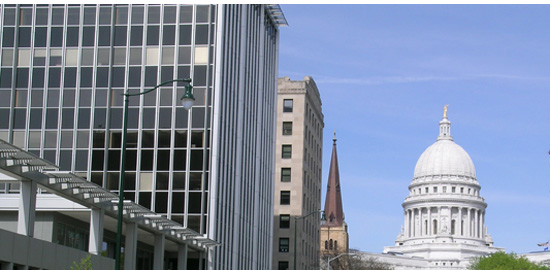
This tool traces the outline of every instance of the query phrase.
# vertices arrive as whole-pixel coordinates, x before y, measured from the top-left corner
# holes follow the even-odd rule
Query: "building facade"
[[[336,133],[334,133],[332,152],[325,202],[324,213],[326,221],[324,223],[321,227],[320,248],[321,254],[323,257],[323,262],[331,258],[335,258],[342,254],[345,254],[349,252],[349,241],[348,226],[345,220],[343,208],[338,161],[337,152]],[[346,264],[348,257],[343,257],[335,262],[331,263],[333,269],[346,269],[350,267]]]
[[[162,87],[146,95],[129,97],[125,197],[220,243],[206,258],[204,265],[212,269],[268,269],[271,265],[271,244],[273,212],[272,208],[273,190],[272,183],[274,156],[275,113],[279,26],[287,24],[278,5],[126,5],[96,4],[11,5],[0,5],[0,137],[56,164],[64,171],[71,171],[113,192],[118,192],[119,172],[121,160],[123,93],[137,93],[174,78],[192,78],[196,103],[188,112],[177,104],[185,89],[182,83]],[[3,193],[18,192],[17,184],[0,185]]]
[[[324,126],[320,95],[314,80],[307,75],[302,81],[292,81],[287,77],[279,78],[278,84],[276,133],[276,159],[274,186],[273,263],[273,269],[285,270],[294,269],[318,269],[319,257],[319,213],[321,197],[322,149],[322,134]]]

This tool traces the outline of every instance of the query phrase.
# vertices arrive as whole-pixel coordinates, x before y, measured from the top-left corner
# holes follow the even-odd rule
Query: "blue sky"
[[[305,76],[313,76],[321,93],[324,114],[323,205],[329,165],[333,129],[337,132],[339,161],[344,210],[349,227],[350,247],[371,252],[382,252],[384,246],[392,246],[403,224],[402,203],[407,194],[416,162],[423,151],[436,140],[444,105],[449,103],[448,116],[452,124],[452,136],[470,155],[475,164],[482,195],[488,204],[485,223],[497,246],[518,253],[542,250],[535,244],[550,240],[550,62],[550,5],[281,5],[290,27],[281,28],[280,43],[279,76],[288,76],[293,80],[301,80]]]

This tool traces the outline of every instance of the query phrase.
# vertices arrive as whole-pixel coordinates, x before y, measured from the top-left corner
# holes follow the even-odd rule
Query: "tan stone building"
[[[336,144],[336,133],[334,137],[327,189],[324,211],[326,222],[321,226],[320,239],[320,250],[324,261],[328,258],[336,257],[341,254],[349,253],[349,240],[348,229],[343,210],[342,198],[340,184],[338,162]],[[345,264],[346,260],[343,258],[331,265],[333,265],[332,269],[346,269]]]
[[[314,80],[307,75],[302,81],[292,81],[287,77],[278,79],[278,93],[276,131],[276,159],[274,191],[274,198],[273,269],[283,270],[292,269],[319,269],[319,212],[321,201],[322,169],[322,134],[324,126],[320,95]]]

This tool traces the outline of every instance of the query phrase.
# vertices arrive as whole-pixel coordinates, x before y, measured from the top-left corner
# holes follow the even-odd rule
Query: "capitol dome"
[[[473,162],[467,152],[460,146],[454,142],[450,132],[450,128],[451,124],[445,115],[439,124],[440,128],[440,133],[437,139],[437,141],[426,149],[419,158],[415,167],[413,182],[417,179],[432,176],[440,176],[444,175],[453,176],[459,176],[476,179],[475,168]]]
[[[419,158],[414,171],[414,178],[437,175],[451,175],[464,176],[474,178],[476,177],[474,164],[466,151],[452,140],[439,140],[426,149]]]

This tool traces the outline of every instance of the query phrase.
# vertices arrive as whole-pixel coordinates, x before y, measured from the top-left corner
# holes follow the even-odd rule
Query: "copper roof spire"
[[[344,224],[344,217],[340,185],[338,163],[336,145],[336,132],[334,132],[332,155],[331,160],[329,172],[329,176],[327,186],[327,192],[326,194],[324,212],[325,212],[326,222],[323,226],[327,226],[329,227],[336,226],[340,226]]]

